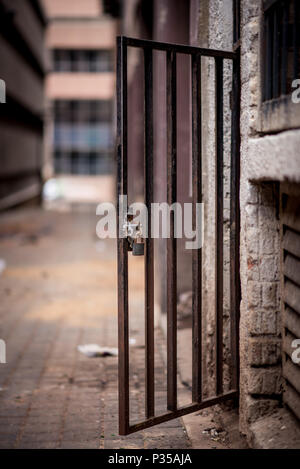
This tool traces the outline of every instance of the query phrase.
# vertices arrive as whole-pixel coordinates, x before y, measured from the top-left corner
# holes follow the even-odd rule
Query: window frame
[[[86,73],[90,74],[101,73],[113,73],[114,69],[113,50],[109,49],[82,49],[52,48],[52,65],[51,67],[52,73]],[[63,61],[59,56],[64,57],[64,64],[68,64],[68,67],[60,67]]]
[[[277,133],[285,130],[296,129],[300,128],[300,104],[292,103],[292,91],[288,94],[283,95],[269,100],[264,100],[265,86],[265,12],[280,0],[261,0],[260,31],[260,45],[259,49],[260,57],[260,89],[258,130],[263,134],[270,133]]]
[[[80,175],[89,175],[96,176],[100,174],[111,174],[113,171],[113,100],[55,100],[53,103],[53,161],[56,174],[65,175],[75,174]],[[96,138],[101,132],[101,128],[107,131],[107,137],[105,137],[101,146]],[[76,131],[77,139],[73,140],[73,132]],[[61,135],[65,132],[65,136]]]

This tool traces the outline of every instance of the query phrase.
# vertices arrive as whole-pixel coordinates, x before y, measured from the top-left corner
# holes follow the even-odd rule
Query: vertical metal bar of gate
[[[288,33],[289,11],[289,4],[288,2],[284,2],[283,7],[283,14],[282,37],[282,56],[280,68],[281,70],[281,94],[284,95],[287,93],[287,75],[288,53]]]
[[[222,394],[223,390],[223,228],[224,230],[223,221],[223,59],[219,57],[215,57],[215,86],[216,124],[216,149],[215,153],[216,157],[215,165],[216,201],[215,217],[216,233],[216,257],[215,277],[216,281],[215,290],[216,314],[216,395]]]
[[[299,2],[295,0],[293,0],[292,4],[294,20],[293,25],[293,78],[298,78],[299,62],[299,22]]]
[[[129,346],[128,313],[128,243],[126,238],[120,236],[120,203],[119,197],[118,197],[117,206],[118,252],[118,333],[119,355],[118,367],[119,371],[119,428],[120,434],[127,434],[129,430]],[[117,186],[117,192],[118,196],[123,196],[127,196],[127,48],[123,38],[118,38],[117,47],[117,100],[118,104],[117,117],[117,159],[118,163]],[[127,213],[127,205],[125,208]]]
[[[279,13],[277,9],[274,10],[273,23],[273,71],[272,69],[273,83],[272,96],[276,99],[279,95],[279,41],[279,36],[278,31],[280,18],[279,20]]]
[[[270,15],[267,15],[265,25],[265,34],[267,39],[266,39],[268,47],[266,61],[265,81],[264,86],[264,100],[268,100],[271,99],[272,93],[272,65],[273,45],[273,41],[271,41],[272,28],[272,24]]]
[[[202,123],[201,115],[202,111],[201,94],[201,54],[192,55],[192,178],[193,182],[192,187],[193,211],[193,231],[197,226],[197,219],[196,204],[202,202]],[[192,398],[193,402],[201,402],[202,392],[202,301],[202,249],[194,249],[192,255],[192,315],[193,319],[192,344]]]
[[[144,55],[145,101],[145,151],[144,155],[145,187],[145,204],[148,210],[148,236],[145,241],[145,346],[146,344],[145,353],[145,379],[146,395],[145,404],[146,418],[154,417],[154,321],[154,253],[153,240],[151,236],[151,205],[153,202],[153,56],[151,49],[144,49]]]
[[[238,393],[238,319],[239,297],[239,196],[239,64],[236,53],[127,38],[118,38],[117,91],[117,122],[118,194],[127,196],[127,46],[142,48],[144,53],[145,111],[145,200],[148,210],[148,236],[145,242],[145,286],[146,364],[145,385],[146,389],[145,410],[146,420],[131,425],[129,419],[129,354],[128,309],[128,253],[129,245],[127,240],[119,235],[118,244],[119,373],[119,428],[120,434],[126,435],[236,397]],[[151,213],[150,208],[153,201],[153,49],[166,51],[167,77],[167,200],[170,205],[177,201],[176,162],[177,157],[176,124],[176,53],[182,53],[191,55],[192,97],[192,163],[193,185],[193,230],[197,225],[196,204],[202,202],[201,68],[201,57],[206,56],[215,59],[216,139],[216,395],[203,400],[202,391],[202,322],[201,249],[193,249],[193,339],[192,344],[193,370],[192,403],[184,407],[177,408],[177,306],[175,214],[171,211],[170,237],[167,242],[167,411],[161,415],[155,415],[154,396],[154,288],[153,241],[151,237]],[[230,301],[231,307],[231,346],[233,374],[230,391],[223,393],[223,132],[223,59],[230,59],[233,63],[231,171],[230,235],[231,273]]]
[[[168,410],[173,411],[177,409],[177,251],[176,247],[174,211],[170,211],[170,236],[167,240],[167,406]],[[176,101],[176,53],[168,50],[167,55],[167,201],[170,207],[177,199],[177,130]]]
[[[231,130],[231,162],[230,166],[231,172],[231,187],[230,191],[231,195],[230,204],[230,324],[231,346],[231,389],[237,389],[239,381],[239,319],[240,297],[241,297],[239,275],[240,268],[239,257],[239,247],[240,235],[239,231],[240,223],[239,194],[240,166],[239,156],[240,140],[240,63],[239,56],[232,64],[232,99]]]

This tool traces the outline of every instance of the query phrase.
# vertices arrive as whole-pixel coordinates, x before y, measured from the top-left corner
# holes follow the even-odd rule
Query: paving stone
[[[18,216],[30,223],[51,225],[54,229],[41,243],[20,246],[17,239],[10,240],[9,250],[5,240],[0,240],[0,257],[5,257],[8,266],[3,277],[6,287],[13,291],[14,295],[0,305],[1,330],[9,332],[8,351],[8,364],[0,368],[0,387],[4,389],[0,394],[0,448],[48,449],[53,448],[71,449],[80,448],[138,449],[147,446],[157,448],[189,448],[189,442],[180,419],[174,420],[145,431],[123,437],[118,436],[118,360],[114,357],[88,358],[77,352],[77,346],[86,342],[115,347],[117,343],[116,284],[116,256],[115,243],[108,241],[106,253],[96,253],[93,238],[86,226],[94,226],[93,215],[82,213],[57,214],[39,210],[19,211]],[[133,346],[130,359],[131,377],[131,421],[144,420],[144,365],[145,349]],[[162,359],[163,353],[160,349],[155,355],[156,365],[156,386],[158,407],[165,411],[165,394],[166,370]],[[142,330],[143,317],[138,303],[131,313],[135,325],[137,344],[143,343]],[[138,275],[136,290],[138,294],[142,293],[143,265],[134,258]],[[157,349],[167,345],[156,330]],[[40,274],[47,270],[47,278]]]

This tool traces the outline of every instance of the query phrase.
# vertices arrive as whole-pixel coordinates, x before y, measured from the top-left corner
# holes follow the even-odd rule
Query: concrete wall
[[[203,268],[202,272],[203,284],[202,288],[203,314],[203,339],[205,346],[204,361],[204,391],[206,395],[212,395],[215,388],[215,266],[216,259],[215,234],[215,155],[216,148],[215,137],[215,68],[214,59],[202,58],[202,114],[203,118],[202,139],[203,165],[202,190],[205,213],[204,238],[204,245],[202,251]],[[224,65],[224,215],[224,312],[223,320],[224,332],[224,379],[225,389],[229,390],[230,360],[229,348],[230,342],[229,313],[229,264],[230,260],[229,253],[230,162],[231,112],[229,106],[229,96],[232,80],[232,69],[229,62],[225,60]],[[220,1],[195,1],[191,5],[191,18],[197,18],[197,22],[190,31],[192,43],[201,47],[226,50],[232,50],[232,0]]]
[[[43,81],[39,75],[27,61],[13,44],[8,43],[6,39],[0,36],[0,44],[1,66],[0,70],[1,78],[5,80],[7,93],[9,94],[21,104],[32,112],[39,114],[43,113],[44,99],[44,85]]]
[[[46,37],[48,48],[70,48],[107,49],[111,49],[115,47],[116,39],[116,23],[110,19],[101,17],[97,17],[92,21],[87,21],[80,19],[75,19],[71,22],[62,20],[51,22],[48,27]]]
[[[61,0],[42,0],[46,10],[49,17],[59,17],[74,18],[78,17],[93,18],[102,14],[102,4],[101,0]]]
[[[46,84],[46,91],[48,99],[79,99],[99,99],[108,100],[113,98],[115,94],[115,74],[108,72],[106,73],[95,73],[91,74],[83,73],[52,73],[47,77]]]
[[[45,58],[44,39],[45,22],[42,11],[36,10],[32,3],[26,0],[16,0],[9,2],[2,0],[0,4],[0,12],[2,23],[0,35],[0,78],[6,82],[6,104],[1,104],[0,115],[0,144],[1,152],[0,159],[1,163],[0,172],[0,209],[5,209],[34,198],[38,199],[42,190],[41,175],[43,160],[43,130]]]

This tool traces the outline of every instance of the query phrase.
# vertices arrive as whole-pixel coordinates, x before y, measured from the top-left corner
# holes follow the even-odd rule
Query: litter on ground
[[[79,345],[77,348],[78,351],[90,358],[97,357],[114,356],[118,356],[118,350],[117,348],[109,347],[102,347],[96,344],[87,344],[85,345]]]

